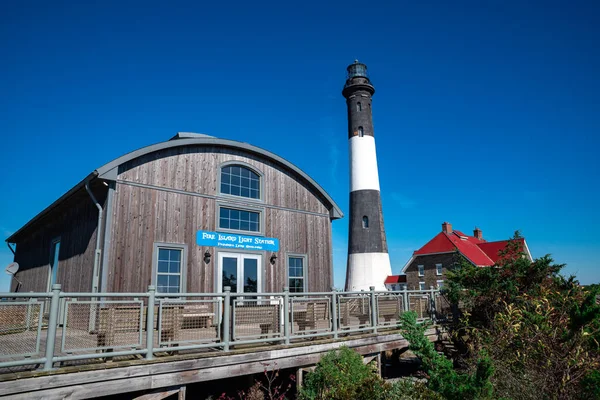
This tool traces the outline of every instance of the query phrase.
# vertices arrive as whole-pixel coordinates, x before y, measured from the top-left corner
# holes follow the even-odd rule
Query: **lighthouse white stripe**
[[[349,254],[348,261],[348,267],[347,271],[348,277],[346,284],[346,290],[352,291],[369,290],[370,286],[374,286],[376,290],[386,290],[384,282],[387,277],[392,275],[390,259],[388,253],[355,253]]]
[[[355,136],[349,139],[350,165],[350,191],[365,190],[380,190],[378,172],[375,143],[374,137],[369,135],[361,137]]]

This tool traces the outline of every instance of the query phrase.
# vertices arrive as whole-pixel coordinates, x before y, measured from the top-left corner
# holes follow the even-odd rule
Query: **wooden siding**
[[[196,231],[201,230],[215,231],[217,200],[204,197],[118,183],[114,201],[108,283],[108,291],[127,292],[145,291],[152,280],[152,262],[153,246],[155,242],[188,244],[187,286],[186,290],[192,292],[213,292],[217,259],[217,248],[201,247],[196,244]],[[271,252],[263,252],[263,291],[281,291],[286,284],[286,253],[307,254],[307,288],[311,291],[329,290],[333,282],[331,271],[331,224],[328,215],[317,215],[265,207],[265,236],[280,238],[280,249],[275,266],[268,263]],[[207,249],[212,255],[210,263],[206,264],[202,258]]]
[[[21,265],[16,277],[24,283],[18,291],[23,292],[34,291],[44,293],[47,289],[51,244],[52,240],[60,236],[61,242],[60,246],[57,282],[61,284],[64,291],[79,292],[90,292],[92,283],[92,273],[96,239],[98,211],[85,189],[83,188],[37,223],[31,227],[24,240],[17,243],[15,261]],[[105,201],[107,191],[105,187],[98,183],[91,188],[99,201],[102,205]],[[10,287],[13,292],[16,287],[16,283],[14,279]]]
[[[269,205],[326,214],[328,209],[318,194],[311,190],[306,183],[302,182],[292,173],[273,163],[246,152],[220,147],[196,146],[172,148],[149,154],[133,160],[120,167],[118,179],[125,181],[180,190],[214,196],[218,196],[218,174],[220,165],[225,162],[238,161],[248,164],[263,174],[265,192],[263,198],[264,202]]]

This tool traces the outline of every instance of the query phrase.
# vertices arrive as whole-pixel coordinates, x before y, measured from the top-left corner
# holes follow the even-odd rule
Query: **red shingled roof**
[[[406,275],[392,275],[387,277],[384,283],[385,284],[405,283],[407,282],[406,277]]]
[[[490,266],[495,264],[500,258],[498,253],[503,250],[508,242],[508,240],[492,242],[487,242],[465,234],[455,230],[450,233],[441,232],[413,254],[415,256],[420,255],[452,252],[457,250],[464,256],[474,264],[478,266]],[[525,239],[520,239],[523,243]]]
[[[477,244],[485,254],[489,257],[495,264],[500,258],[499,252],[505,249],[505,248],[508,243],[507,239],[503,241],[488,242]],[[521,238],[517,240],[521,243],[520,251],[524,250],[523,248],[525,244],[525,240]]]

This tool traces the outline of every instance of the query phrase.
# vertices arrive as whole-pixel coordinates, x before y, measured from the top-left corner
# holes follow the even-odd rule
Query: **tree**
[[[510,240],[498,263],[494,267],[479,268],[463,260],[458,268],[450,272],[447,281],[447,295],[450,300],[460,304],[462,316],[453,328],[453,337],[463,350],[464,365],[471,363],[483,352],[487,353],[495,368],[492,380],[497,395],[513,398],[565,398],[600,398],[593,388],[600,380],[597,371],[600,366],[600,307],[596,301],[600,291],[598,287],[583,288],[573,277],[563,277],[560,272],[564,265],[555,264],[549,254],[531,262],[524,254],[520,235],[517,231],[515,236]]]

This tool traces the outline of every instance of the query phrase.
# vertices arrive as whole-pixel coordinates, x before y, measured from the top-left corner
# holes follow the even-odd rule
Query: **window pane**
[[[173,249],[171,249],[170,252],[170,260],[173,261],[180,261],[181,254],[181,250]]]
[[[231,178],[231,185],[234,186],[240,186],[240,177],[235,175],[234,174]]]
[[[229,229],[229,220],[224,218],[220,218],[220,220],[219,227],[222,228]]]
[[[221,208],[220,211],[220,217],[223,218],[229,218],[230,213],[230,209],[226,208]]]
[[[303,283],[303,279],[294,278],[290,279],[290,292],[296,293],[305,291],[304,290]]]
[[[170,275],[169,277],[168,275],[169,281],[169,286],[179,288],[180,284],[180,276],[178,275]]]
[[[230,229],[240,230],[240,221],[238,220],[233,220],[233,218],[230,222]]]
[[[256,232],[260,231],[259,226],[259,224],[254,222],[251,222],[250,225],[250,231]]]
[[[239,196],[240,194],[240,187],[238,186],[233,186],[232,185],[230,194]]]
[[[222,284],[223,288],[222,289],[226,286],[230,286],[232,291],[237,291],[237,258],[224,257],[222,261]]]
[[[157,286],[159,287],[164,286],[168,286],[168,275],[165,275],[159,274],[157,278]]]
[[[227,184],[229,184],[231,181],[231,175],[227,173],[223,173],[221,176],[221,182]]]
[[[250,231],[250,223],[246,221],[241,221],[240,224],[240,230]]]
[[[161,261],[168,261],[169,259],[169,253],[168,249],[160,248],[159,251],[158,256],[158,260]]]
[[[232,175],[236,175],[239,176],[240,174],[240,167],[236,166],[232,166],[231,169],[231,173]]]
[[[250,188],[253,189],[258,190],[259,188],[259,180],[252,179],[250,182]]]
[[[258,269],[257,264],[257,259],[244,259],[243,264],[244,262],[244,292],[252,293],[256,293],[258,290],[257,273]]]
[[[158,261],[158,272],[160,273],[164,273],[169,272],[169,262],[165,261]]]
[[[172,273],[179,273],[180,271],[180,262],[178,261],[172,261],[168,264],[170,265],[169,272]]]

